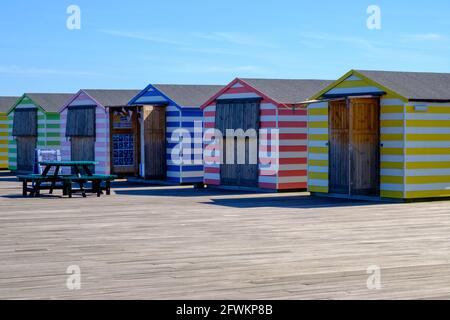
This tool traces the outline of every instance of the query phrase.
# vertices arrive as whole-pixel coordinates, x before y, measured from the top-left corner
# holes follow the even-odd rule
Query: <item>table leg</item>
[[[93,175],[89,167],[90,166],[84,165],[83,168],[86,174],[86,175],[91,176]]]
[[[106,181],[106,195],[109,195],[107,196],[111,195],[110,187],[111,183],[110,181]]]
[[[28,191],[28,182],[27,180],[23,180],[23,197],[26,197],[28,194],[27,189]]]
[[[59,165],[58,167],[57,165],[55,170],[53,179],[50,191],[50,194],[53,194],[54,189],[56,186],[57,179],[60,169]]]

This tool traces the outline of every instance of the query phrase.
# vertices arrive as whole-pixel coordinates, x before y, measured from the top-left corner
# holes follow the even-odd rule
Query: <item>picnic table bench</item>
[[[110,194],[111,182],[118,178],[114,175],[103,175],[93,174],[89,167],[97,163],[90,161],[66,161],[64,162],[40,162],[39,164],[45,167],[42,174],[19,175],[18,178],[23,184],[23,196],[40,196],[41,190],[49,190],[51,195],[54,190],[62,189],[64,195],[71,197],[75,193],[81,193],[83,197],[86,197],[86,193],[95,193],[99,198],[104,190],[108,196]],[[60,174],[60,168],[67,167],[71,168],[74,173],[68,174]],[[92,186],[91,190],[86,188],[86,184],[90,182]],[[72,184],[78,184],[79,189],[74,189]],[[54,172],[49,174],[52,168],[55,168]]]

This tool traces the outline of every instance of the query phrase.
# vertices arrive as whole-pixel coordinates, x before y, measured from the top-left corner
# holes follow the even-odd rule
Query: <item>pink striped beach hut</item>
[[[113,147],[111,143],[110,126],[110,108],[115,107],[126,106],[131,99],[138,94],[140,90],[81,90],[71,98],[68,103],[61,107],[60,111],[61,119],[61,141],[62,157],[63,161],[71,161],[83,160],[96,161],[95,173],[100,174],[109,174],[113,173],[112,160]],[[122,125],[126,131],[126,124],[132,122],[131,118],[124,116]],[[133,142],[128,140],[127,145],[133,148]],[[137,163],[138,159],[132,160]]]
[[[205,134],[204,135],[204,155],[205,167],[204,184],[211,186],[235,187],[244,188],[257,188],[276,191],[307,189],[307,110],[304,101],[329,85],[331,81],[319,80],[246,79],[237,78],[202,105]],[[245,159],[238,160],[237,143],[241,138],[245,139]],[[235,141],[230,143],[230,136],[226,135],[226,131],[242,129],[246,134],[240,138],[235,135]],[[257,133],[253,139],[247,135],[249,129],[254,129]],[[250,146],[256,138],[256,150]],[[230,157],[230,147],[235,149]]]

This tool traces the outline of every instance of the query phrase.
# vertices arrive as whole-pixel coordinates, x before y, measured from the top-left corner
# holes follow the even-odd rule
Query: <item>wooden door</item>
[[[154,180],[159,179],[163,180],[167,177],[166,152],[166,108],[159,106],[144,106],[143,109],[145,156],[145,178]]]
[[[95,137],[71,137],[71,161],[95,161]],[[90,167],[91,172],[95,172],[94,166]]]
[[[25,136],[16,138],[17,144],[17,170],[21,172],[33,172],[34,165],[35,159],[35,152],[37,144],[37,137],[33,136]]]
[[[354,195],[363,195],[378,196],[380,188],[380,106],[379,99],[350,99],[350,124],[351,128],[350,145],[351,163],[350,172],[351,188],[350,192]]]
[[[329,189],[330,193],[347,194],[349,193],[349,114],[346,100],[341,100],[337,101],[331,101],[329,104],[329,128],[330,132],[329,151]]]
[[[248,101],[235,101],[231,102],[222,102],[217,104],[216,111],[216,128],[220,130],[224,136],[223,151],[223,159],[224,163],[221,166],[221,184],[226,185],[248,187],[258,187],[258,181],[259,172],[258,163],[258,134],[260,114],[260,103]],[[256,136],[239,139],[235,137],[227,137],[226,130],[229,129],[236,130],[241,129],[245,132],[251,128],[256,132]],[[244,163],[239,163],[238,144],[245,143],[245,159]],[[227,154],[234,153],[234,159],[230,155],[230,160]],[[250,148],[251,143],[257,148]]]

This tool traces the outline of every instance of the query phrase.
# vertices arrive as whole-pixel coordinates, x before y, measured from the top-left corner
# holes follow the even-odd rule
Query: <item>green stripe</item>
[[[60,115],[56,113],[47,113],[47,120],[60,120]]]
[[[47,133],[47,137],[52,137],[53,138],[60,137],[60,133],[49,133],[51,132]]]
[[[48,144],[46,145],[51,146],[60,146],[60,142],[58,141],[50,141],[46,143]]]

